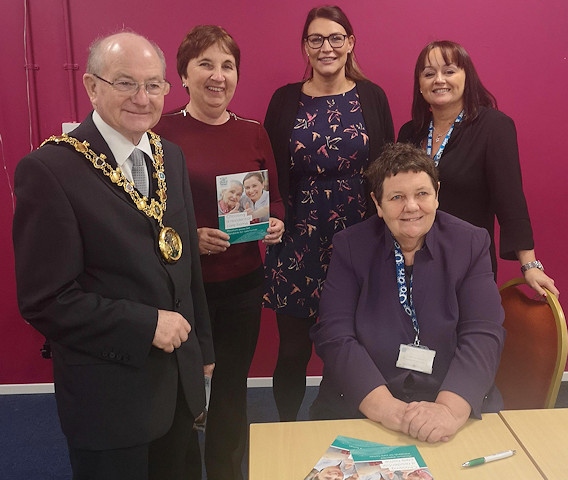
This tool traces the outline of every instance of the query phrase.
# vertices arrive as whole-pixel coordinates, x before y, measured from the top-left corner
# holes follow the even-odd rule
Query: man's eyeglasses
[[[141,87],[143,87],[147,94],[152,96],[167,95],[170,90],[170,84],[167,80],[161,81],[149,81],[141,83],[124,80],[120,80],[111,82],[103,78],[96,74],[93,74],[94,77],[108,84],[116,90],[116,91],[130,95],[136,95]]]
[[[305,39],[309,47],[315,49],[321,48],[327,39],[332,48],[341,48],[345,44],[345,40],[349,36],[345,34],[336,33],[328,36],[324,36],[319,34],[314,34],[308,35]]]

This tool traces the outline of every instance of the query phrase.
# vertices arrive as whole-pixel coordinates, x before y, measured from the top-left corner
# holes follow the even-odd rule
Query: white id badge
[[[426,347],[420,346],[401,344],[399,348],[399,355],[396,363],[396,367],[408,369],[424,373],[430,374],[432,373],[433,363],[436,352],[435,350],[431,350]]]

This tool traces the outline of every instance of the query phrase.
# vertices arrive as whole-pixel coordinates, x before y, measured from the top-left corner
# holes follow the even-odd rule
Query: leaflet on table
[[[358,478],[353,459],[350,452],[355,449],[371,447],[379,447],[384,445],[376,443],[349,437],[341,436],[337,436],[333,442],[320,459],[315,465],[311,472],[306,476],[304,480],[310,480],[318,478],[341,478],[344,480],[354,480]]]
[[[342,436],[338,436],[304,480],[310,480],[318,478],[341,478],[345,480],[382,480],[386,479],[393,480],[413,479],[420,480],[433,480],[433,477],[415,445],[400,446],[390,446],[373,442]]]
[[[230,237],[230,244],[261,240],[265,236],[269,223],[269,213],[270,209],[268,175],[267,170],[254,171],[220,175],[216,177],[217,205],[219,224],[219,229],[227,233]]]
[[[351,450],[351,454],[355,465],[359,480],[381,480],[385,479],[400,480],[412,479],[419,480],[433,480],[433,476],[425,463],[416,446],[412,445],[406,445],[404,446],[381,446],[360,448]]]

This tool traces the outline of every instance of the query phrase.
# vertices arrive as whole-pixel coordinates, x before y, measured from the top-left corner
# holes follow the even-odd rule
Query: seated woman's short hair
[[[427,173],[431,179],[434,189],[437,190],[439,181],[438,172],[431,158],[422,150],[408,143],[387,144],[383,149],[380,156],[370,164],[364,174],[369,184],[370,189],[374,194],[377,201],[380,205],[383,193],[383,183],[386,178],[397,175],[400,172],[407,172],[411,171],[416,173],[423,172]]]

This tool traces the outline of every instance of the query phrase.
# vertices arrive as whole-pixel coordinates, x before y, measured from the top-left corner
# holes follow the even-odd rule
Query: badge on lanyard
[[[414,343],[408,344],[401,344],[399,348],[399,355],[396,364],[397,367],[416,371],[424,373],[431,374],[433,367],[433,363],[436,351],[420,344],[419,335],[420,331],[412,298],[412,273],[410,277],[409,287],[407,289],[405,272],[404,259],[400,246],[396,240],[394,240],[396,271],[396,278],[399,296],[399,300],[406,313],[410,316],[415,332],[415,338]]]
[[[396,363],[396,367],[408,369],[428,374],[432,373],[434,357],[435,357],[436,351],[423,346],[411,344],[406,345],[402,343],[399,348],[399,355]]]

